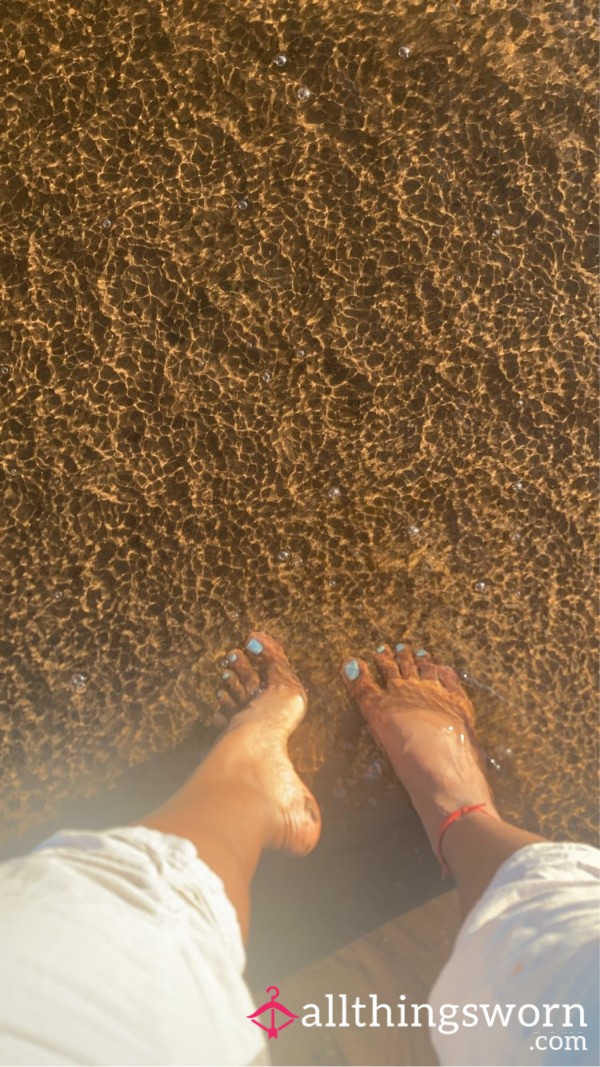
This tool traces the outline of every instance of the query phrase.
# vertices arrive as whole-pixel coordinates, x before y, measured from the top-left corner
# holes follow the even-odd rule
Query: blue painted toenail
[[[405,644],[403,643],[397,643],[395,646],[395,650],[398,652],[402,652],[405,648]]]
[[[231,672],[229,671],[224,671],[221,676],[223,680],[228,681],[231,677]]]
[[[261,642],[256,639],[252,638],[247,642],[246,649],[255,655],[258,655],[264,651],[264,647]]]
[[[230,653],[226,658],[228,663],[232,664],[237,661],[237,654],[235,653]]]
[[[380,654],[385,652],[385,646],[383,645],[381,645],[377,647],[375,651]]]
[[[421,657],[427,655],[427,651],[425,649],[421,648],[415,653],[415,655]]]
[[[354,659],[347,662],[344,666],[344,672],[349,681],[354,681],[359,677],[360,670],[358,662]]]

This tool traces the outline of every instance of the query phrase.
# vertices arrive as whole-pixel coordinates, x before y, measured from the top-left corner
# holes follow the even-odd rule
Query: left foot
[[[319,839],[321,826],[320,812],[315,798],[298,776],[290,760],[287,747],[288,739],[304,719],[307,707],[306,692],[294,673],[280,644],[265,632],[251,632],[244,649],[233,649],[226,658],[227,665],[222,677],[219,712],[232,718],[212,753],[226,759],[235,773],[261,792],[268,804],[273,816],[273,828],[270,843],[271,848],[283,848],[297,855],[305,855],[313,849]]]

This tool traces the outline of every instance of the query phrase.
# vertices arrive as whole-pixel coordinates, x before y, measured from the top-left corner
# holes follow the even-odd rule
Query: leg
[[[223,677],[228,691],[222,694],[221,711],[237,711],[221,738],[191,778],[170,800],[141,820],[139,824],[190,839],[196,847],[200,858],[220,876],[238,915],[243,937],[247,940],[250,911],[250,884],[264,848],[283,848],[302,856],[314,848],[320,833],[320,815],[315,799],[297,775],[288,757],[287,740],[306,715],[306,697],[303,687],[293,673],[280,645],[265,633],[252,633],[244,651],[236,650],[227,657],[230,667]]]
[[[545,839],[504,822],[498,814],[477,754],[473,707],[454,670],[446,666],[437,666],[429,654],[420,649],[415,656],[407,644],[399,643],[393,651],[387,646],[380,646],[374,656],[384,684],[378,685],[364,660],[349,660],[341,670],[345,685],[357,702],[375,737],[390,759],[422,821],[432,847],[437,851],[439,831],[447,815],[464,806],[484,804],[488,813],[474,811],[452,823],[444,835],[443,855],[457,883],[463,911],[467,913],[480,896],[501,864],[517,849]]]

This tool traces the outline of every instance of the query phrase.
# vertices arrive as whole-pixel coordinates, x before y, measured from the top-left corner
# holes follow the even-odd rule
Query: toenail
[[[228,663],[232,664],[237,661],[237,654],[232,652],[226,658]]]
[[[427,655],[427,651],[425,649],[421,648],[414,654],[417,656],[422,657],[426,655]]]
[[[344,672],[349,681],[354,681],[359,677],[360,670],[358,662],[354,659],[347,662],[344,666]]]
[[[377,647],[375,651],[379,654],[384,653],[385,651],[385,646],[383,645],[381,645]]]
[[[227,670],[222,673],[221,678],[222,676],[222,680],[226,681],[230,679],[231,677],[231,672]]]
[[[403,643],[397,643],[395,646],[395,650],[398,652],[402,652],[405,648],[405,644]]]
[[[252,638],[247,642],[246,649],[254,655],[258,655],[264,651],[264,647],[262,643],[256,639]]]

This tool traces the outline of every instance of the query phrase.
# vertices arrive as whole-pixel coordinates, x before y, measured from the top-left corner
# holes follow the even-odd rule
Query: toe
[[[437,680],[437,667],[430,653],[421,647],[415,653],[415,662],[421,679],[426,680]]]
[[[221,685],[231,698],[235,702],[239,705],[245,702],[249,697],[251,690],[248,690],[232,670],[227,669],[221,673]]]
[[[292,669],[284,649],[278,641],[265,632],[259,631],[252,631],[249,635],[245,648],[256,668],[269,685],[283,685],[304,691],[302,685]]]
[[[387,683],[392,685],[401,681],[401,676],[399,668],[388,645],[381,645],[374,651],[374,658],[377,666],[383,677]]]
[[[344,663],[341,670],[342,679],[348,691],[357,702],[364,713],[368,713],[372,706],[382,698],[383,692],[380,687],[375,681],[368,666],[363,659],[351,658]]]
[[[219,690],[217,693],[217,698],[219,702],[218,706],[217,715],[223,716],[227,719],[238,710],[237,704],[229,694],[229,693],[223,690]]]
[[[408,680],[418,677],[417,669],[410,644],[403,642],[397,642],[394,647],[394,656],[399,668],[401,676],[404,680]]]
[[[461,692],[466,694],[458,675],[454,669],[445,665],[437,666],[437,672],[439,680],[449,692]]]
[[[246,654],[241,650],[236,648],[231,651],[226,659],[226,669],[225,673],[228,671],[235,675],[240,684],[245,691],[246,697],[257,690],[260,686],[260,678],[257,671]]]

